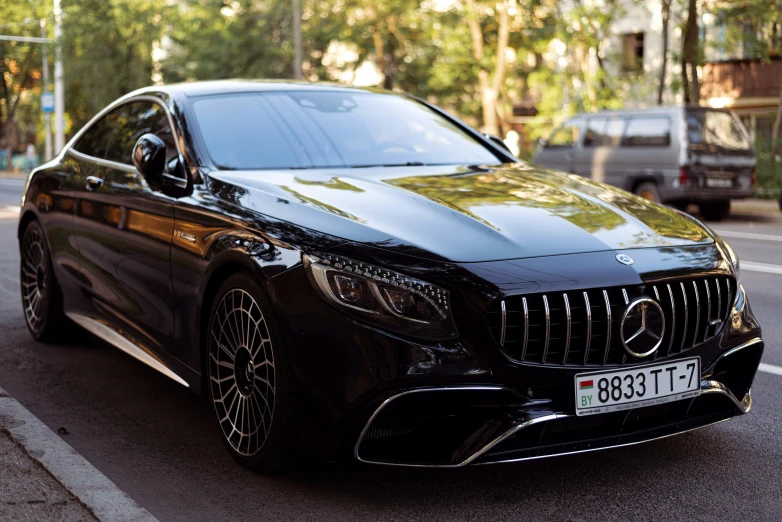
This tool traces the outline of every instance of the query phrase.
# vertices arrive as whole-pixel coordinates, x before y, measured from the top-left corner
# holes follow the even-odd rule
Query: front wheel
[[[294,380],[288,356],[278,332],[266,294],[249,275],[241,273],[232,276],[223,283],[212,305],[208,335],[205,367],[208,379],[209,396],[224,443],[234,459],[250,470],[262,472],[276,472],[288,467],[294,454]]]
[[[720,200],[718,201],[701,202],[699,206],[701,215],[708,221],[719,221],[729,216],[730,212],[730,200]]]

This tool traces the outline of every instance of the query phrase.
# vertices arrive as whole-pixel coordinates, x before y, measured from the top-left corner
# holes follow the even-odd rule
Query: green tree
[[[0,129],[6,140],[7,158],[9,171],[13,147],[13,138],[16,134],[17,116],[19,109],[33,89],[40,89],[41,65],[41,44],[15,41],[0,41]],[[0,4],[0,25],[3,33],[21,36],[40,36],[39,19],[47,15],[47,6],[43,2],[28,0],[11,0]]]
[[[73,128],[78,128],[113,100],[133,90],[151,84],[154,65],[152,55],[153,49],[161,37],[169,11],[166,3],[152,0],[63,0],[63,54],[66,106]]]

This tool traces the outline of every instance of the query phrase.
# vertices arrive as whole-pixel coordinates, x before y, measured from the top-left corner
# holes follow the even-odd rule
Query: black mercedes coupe
[[[394,93],[332,85],[288,82],[224,81],[144,88],[115,101],[79,131],[55,159],[30,173],[23,198],[19,227],[22,302],[29,331],[39,341],[62,342],[79,326],[208,399],[226,446],[233,458],[252,470],[274,472],[301,458],[349,459],[376,464],[447,467],[523,460],[635,444],[721,422],[751,409],[750,388],[763,351],[761,332],[740,283],[739,261],[729,245],[693,217],[601,183],[519,162],[495,139],[481,134],[425,101]],[[637,176],[654,176],[654,165],[631,165]]]

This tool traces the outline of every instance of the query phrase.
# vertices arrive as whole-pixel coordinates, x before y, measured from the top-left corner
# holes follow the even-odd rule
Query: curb
[[[125,522],[157,522],[157,519],[133,500],[23,406],[0,387],[0,427],[9,433],[18,444],[65,488],[82,502],[99,520]]]

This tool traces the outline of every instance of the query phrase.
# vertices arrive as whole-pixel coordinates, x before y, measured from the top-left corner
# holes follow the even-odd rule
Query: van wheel
[[[708,221],[719,221],[727,217],[730,213],[730,200],[722,200],[718,201],[702,202],[699,204],[701,216]]]
[[[637,186],[634,193],[639,196],[650,201],[657,202],[657,203],[661,202],[661,198],[656,184],[651,182],[644,182]]]

